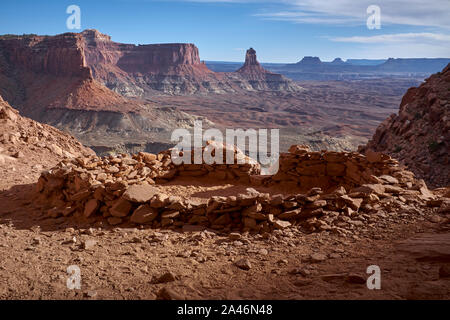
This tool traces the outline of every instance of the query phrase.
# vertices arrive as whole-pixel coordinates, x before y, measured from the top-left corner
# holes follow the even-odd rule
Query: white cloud
[[[339,43],[353,43],[347,56],[356,58],[419,57],[448,57],[450,50],[450,0],[328,0],[194,0],[183,0],[194,2],[215,2],[242,3],[254,3],[257,10],[253,15],[263,19],[305,24],[315,24],[335,26],[365,26],[368,18],[367,9],[370,5],[378,5],[381,10],[381,29],[378,33],[383,30],[384,26],[393,25],[400,25],[408,28],[413,31],[408,33],[382,34],[370,36],[327,37],[339,48]]]
[[[433,33],[401,33],[399,34],[389,34],[370,36],[362,36],[340,37],[331,38],[332,41],[339,42],[362,43],[367,43],[365,44],[374,43],[411,43],[409,42],[418,43],[433,43],[450,44],[450,35]]]
[[[356,23],[365,24],[367,16],[366,10],[369,5],[378,5],[381,9],[381,24],[394,24],[416,26],[427,26],[445,28],[450,28],[450,0],[444,0],[345,0],[274,0],[185,0],[193,2],[217,2],[240,3],[261,3],[263,10],[263,5],[268,3],[277,4],[284,8],[277,11],[261,12],[254,15],[267,19],[289,21],[299,23],[340,24],[352,24]]]
[[[331,41],[338,42],[353,43],[362,45],[354,52],[358,54],[355,58],[363,57],[368,58],[376,58],[399,57],[409,58],[422,57],[436,58],[441,57],[448,57],[450,50],[450,35],[434,33],[401,33],[399,34],[388,34],[372,36],[362,36],[340,37],[330,38]]]
[[[429,44],[414,43],[407,46],[404,45],[392,43],[387,45],[361,45],[361,47],[346,54],[346,57],[351,58],[380,59],[385,59],[390,57],[399,58],[448,58],[449,47],[440,46]]]

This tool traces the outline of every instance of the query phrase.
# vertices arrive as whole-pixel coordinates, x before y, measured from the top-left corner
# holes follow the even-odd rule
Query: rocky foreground
[[[450,295],[449,238],[450,192],[448,188],[428,189],[426,183],[389,156],[378,152],[313,152],[304,146],[294,146],[280,157],[280,170],[273,176],[260,175],[260,166],[234,147],[213,145],[232,152],[235,161],[243,158],[247,163],[226,165],[192,164],[175,165],[170,152],[99,157],[68,135],[53,128],[22,117],[5,102],[0,101],[1,143],[0,169],[2,173],[0,198],[0,299],[276,299],[447,299]],[[375,264],[381,268],[381,290],[368,290],[366,268]],[[67,287],[68,266],[80,267],[82,286],[73,291]]]
[[[0,263],[0,298],[116,299],[448,299],[450,293],[449,248],[449,190],[443,188],[432,191],[389,157],[378,153],[359,154],[327,152],[310,152],[306,147],[296,146],[282,156],[280,176],[298,167],[299,174],[290,176],[289,181],[258,175],[258,166],[253,164],[216,167],[204,164],[175,166],[168,153],[99,158],[95,156],[64,159],[55,167],[43,173],[37,184],[13,188],[0,193],[0,253],[4,258]],[[322,179],[328,179],[337,185],[302,189],[304,173],[316,172],[321,164],[325,167]],[[366,286],[366,267],[377,264],[382,271],[382,290],[369,290]],[[66,268],[71,265],[79,266],[82,277],[82,289],[68,290]],[[372,171],[365,181],[356,182],[352,161],[360,162],[363,172]],[[305,166],[299,165],[306,156],[320,164]],[[343,171],[338,169],[342,164],[347,168]]]
[[[93,151],[85,147],[72,136],[48,125],[42,124],[19,115],[18,111],[14,109],[0,97],[0,170],[2,178],[0,181],[0,190],[11,187],[11,180],[16,184],[28,183],[36,180],[40,175],[42,170],[49,169],[63,159],[96,155]]]

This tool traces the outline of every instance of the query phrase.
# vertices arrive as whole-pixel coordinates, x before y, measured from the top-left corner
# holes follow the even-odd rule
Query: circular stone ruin
[[[260,175],[260,167],[257,162],[245,156],[239,149],[233,147],[235,164],[174,164],[171,158],[171,149],[156,155],[142,152],[132,156],[128,155],[66,159],[50,170],[42,173],[37,184],[37,197],[50,217],[57,218],[80,219],[93,224],[106,222],[111,226],[140,225],[156,228],[165,228],[189,230],[201,230],[207,228],[228,232],[235,231],[265,232],[297,226],[309,232],[329,231],[344,234],[355,227],[347,221],[361,221],[355,225],[369,223],[373,214],[383,208],[387,211],[399,211],[405,208],[419,208],[428,204],[435,198],[423,181],[415,179],[413,174],[399,166],[397,161],[384,154],[369,152],[365,155],[354,152],[311,152],[306,146],[292,146],[287,153],[280,153],[278,173],[271,176]],[[236,159],[246,159],[245,163],[239,164]],[[224,146],[224,157],[229,146]]]

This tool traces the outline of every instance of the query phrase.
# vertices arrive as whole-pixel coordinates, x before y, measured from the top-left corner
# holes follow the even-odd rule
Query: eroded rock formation
[[[95,30],[87,30],[81,33],[84,39],[84,47],[88,66],[92,69],[94,77],[111,89],[125,96],[146,97],[158,94],[197,94],[234,92],[254,90],[297,91],[301,89],[288,79],[280,75],[268,72],[259,66],[254,52],[251,58],[253,62],[247,62],[241,71],[225,73],[217,73],[210,70],[200,60],[198,48],[192,44],[167,44],[135,45],[118,43],[111,41],[110,37]]]
[[[294,91],[298,91],[299,87],[289,79],[279,74],[273,73],[266,70],[261,66],[257,59],[256,52],[252,47],[246,53],[245,63],[236,73],[241,77],[247,80],[250,84],[255,90],[272,91],[285,91],[289,92]]]
[[[398,158],[400,162],[406,165],[419,177],[423,178],[432,186],[450,186],[450,160],[449,156],[450,144],[450,64],[441,72],[433,75],[417,88],[410,88],[404,96],[400,105],[399,114],[393,114],[380,125],[366,147],[361,150],[367,149],[384,152]]]
[[[111,51],[101,50],[103,44],[109,42],[109,37],[94,31],[89,31],[82,33],[68,33],[55,36],[0,36],[0,94],[14,107],[20,111],[23,115],[70,132],[87,145],[96,146],[101,145],[112,146],[126,142],[145,143],[150,139],[154,142],[163,141],[174,126],[181,127],[191,124],[196,117],[168,108],[155,108],[145,102],[129,99],[109,89],[94,78],[93,74],[99,71],[89,66],[87,61],[116,61],[120,58]],[[160,62],[168,64],[173,63],[183,65],[195,62],[198,58],[194,52],[182,47],[179,55],[169,54],[171,59]],[[99,49],[94,52],[90,50],[88,44],[92,44],[94,38]],[[120,64],[131,70],[136,66],[125,61]],[[157,51],[152,59],[161,59]],[[146,66],[150,68],[152,64],[149,62]],[[139,51],[139,47],[131,46]],[[163,53],[167,49],[162,48]]]
[[[51,74],[55,76],[71,76],[95,80],[123,96],[132,97],[149,97],[156,94],[197,94],[237,92],[251,90],[297,91],[301,89],[288,79],[280,75],[268,72],[261,68],[255,68],[258,64],[255,53],[252,58],[255,64],[249,68],[247,61],[242,71],[254,70],[250,72],[240,72],[218,73],[209,70],[204,63],[200,61],[198,48],[193,44],[180,43],[140,45],[124,44],[111,41],[110,37],[95,30],[86,30],[78,34],[70,33],[54,36],[5,36],[0,38],[0,50],[4,57],[5,67],[19,68],[39,74]],[[121,105],[123,109],[123,101],[119,101],[117,96],[111,95],[102,106]],[[30,57],[32,51],[34,56]]]

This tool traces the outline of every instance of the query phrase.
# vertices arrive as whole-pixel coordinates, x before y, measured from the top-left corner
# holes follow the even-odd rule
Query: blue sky
[[[243,61],[246,48],[255,47],[260,62],[295,62],[307,55],[317,56],[326,61],[339,57],[344,58],[433,57],[450,57],[450,0],[332,0],[189,0],[182,1],[170,0],[124,0],[92,1],[77,0],[39,1],[18,0],[3,2],[0,6],[0,34],[10,33],[15,34],[31,33],[51,35],[94,28],[112,36],[113,41],[138,44],[182,42],[194,43],[199,46],[201,60]],[[78,5],[81,10],[81,30],[69,30],[66,26],[66,8],[73,4]],[[381,10],[381,29],[369,30],[366,25],[367,16],[366,9],[371,4],[377,4]]]

